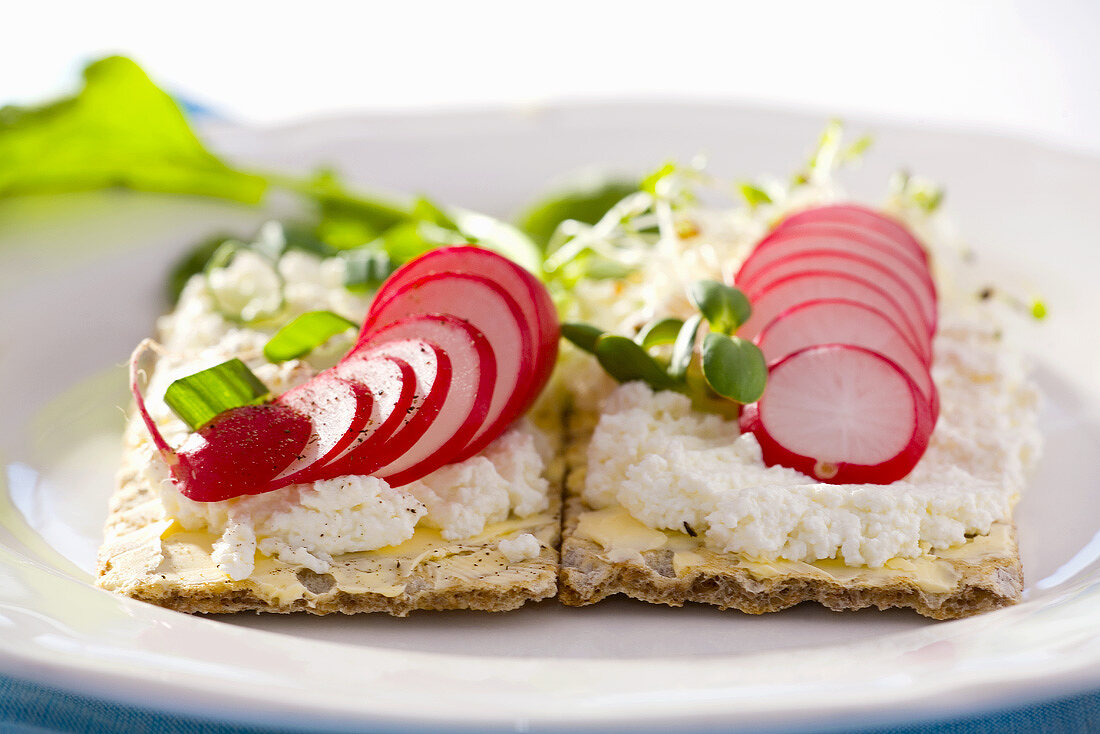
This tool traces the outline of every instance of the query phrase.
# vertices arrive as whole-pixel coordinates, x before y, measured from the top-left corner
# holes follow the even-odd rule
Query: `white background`
[[[866,118],[914,120],[928,124],[1009,132],[1100,153],[1100,2],[1088,0],[941,1],[901,2],[846,0],[799,2],[611,2],[564,0],[493,2],[214,2],[19,2],[6,6],[0,50],[0,103],[32,100],[67,89],[83,62],[110,51],[131,54],[161,83],[236,119],[266,123],[283,122],[321,113],[529,103],[556,99],[700,97]]]

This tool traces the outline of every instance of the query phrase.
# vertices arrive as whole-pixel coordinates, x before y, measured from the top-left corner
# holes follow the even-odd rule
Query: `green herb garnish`
[[[707,320],[712,330],[731,335],[739,326],[747,321],[751,314],[751,305],[743,293],[738,289],[713,280],[704,280],[693,283],[688,292],[689,298]]]
[[[586,180],[552,193],[529,207],[517,218],[517,224],[535,243],[545,250],[549,246],[552,237],[563,221],[574,221],[590,225],[596,223],[616,204],[629,195],[639,190],[639,182],[615,178]]]
[[[674,390],[689,395],[697,409],[729,415],[736,412],[735,403],[743,404],[757,401],[763,392],[767,376],[767,367],[762,353],[756,345],[732,335],[751,315],[751,305],[739,290],[715,281],[698,281],[689,288],[689,298],[701,310],[686,321],[674,318],[659,319],[645,326],[634,339],[607,333],[592,325],[571,323],[562,325],[562,336],[583,350],[594,354],[605,371],[619,382],[642,380],[655,390]],[[704,320],[708,323],[709,331],[698,349],[698,333]],[[671,356],[650,354],[651,349],[665,347],[672,343]]]
[[[890,182],[890,198],[903,207],[913,207],[919,209],[928,214],[935,212],[942,204],[945,194],[944,188],[924,178],[913,176],[906,170],[900,170],[893,175]]]
[[[743,182],[738,185],[738,189],[751,209],[764,204],[769,204],[773,202],[772,198],[763,188],[747,182]]]
[[[359,325],[351,320],[327,310],[318,310],[302,314],[280,329],[267,343],[264,348],[264,355],[270,362],[277,363],[299,358],[308,354],[335,336],[351,329],[357,329]]]
[[[674,343],[684,324],[683,320],[670,317],[654,320],[643,327],[635,337],[635,342],[647,350],[653,347]]]
[[[232,359],[218,365],[177,380],[168,387],[164,398],[169,408],[193,430],[197,430],[225,411],[240,407],[262,403],[270,398],[271,392],[240,359]]]

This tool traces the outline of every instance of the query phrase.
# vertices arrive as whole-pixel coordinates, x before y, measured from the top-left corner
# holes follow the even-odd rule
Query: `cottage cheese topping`
[[[595,509],[620,504],[649,527],[699,533],[716,552],[736,552],[763,559],[807,561],[841,557],[847,564],[878,566],[895,557],[909,558],[962,543],[968,534],[986,534],[994,521],[1008,518],[1038,452],[1039,438],[1035,424],[1037,399],[1034,387],[1026,380],[1020,358],[1007,354],[991,326],[978,322],[942,323],[937,340],[933,375],[941,394],[941,413],[928,450],[910,477],[890,485],[824,485],[790,468],[763,465],[759,445],[751,434],[740,435],[736,423],[692,411],[689,399],[675,392],[653,392],[641,382],[619,386],[608,399],[588,450],[588,468],[584,500]]]
[[[158,489],[165,512],[187,530],[206,530],[217,535],[212,557],[219,569],[237,581],[250,576],[257,552],[322,573],[329,571],[333,556],[396,545],[412,537],[419,523],[438,529],[448,541],[479,535],[488,523],[536,514],[549,508],[549,483],[543,475],[552,453],[550,438],[531,423],[523,419],[476,456],[442,468],[416,482],[395,489],[374,476],[347,476],[219,502],[193,502],[179,493],[139,421],[132,422],[128,439],[148,453],[146,481]],[[298,314],[322,308],[362,320],[370,299],[344,289],[344,261],[290,251],[278,261],[278,278],[255,256],[235,258],[231,267],[212,272],[212,282],[198,275],[187,284],[176,310],[159,321],[164,346],[147,391],[147,407],[169,442],[178,446],[189,432],[162,401],[166,388],[176,379],[235,357],[242,359],[276,395],[304,382],[340,357],[350,346],[350,337],[338,338],[303,360],[270,365],[261,353],[273,330]],[[272,302],[271,289],[282,287],[283,311],[276,323],[244,326],[228,321],[216,306],[234,304],[258,311]],[[530,549],[525,542],[513,552],[524,554]],[[217,290],[217,301],[211,297],[211,286]]]
[[[541,552],[541,546],[537,538],[532,533],[524,533],[512,538],[505,538],[499,541],[498,548],[508,561],[513,563],[537,558]]]

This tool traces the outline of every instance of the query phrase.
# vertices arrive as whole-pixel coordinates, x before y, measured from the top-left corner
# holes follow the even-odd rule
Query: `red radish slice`
[[[268,481],[293,462],[310,438],[313,426],[307,417],[286,406],[272,403],[231,409],[190,435],[178,451],[167,443],[148,411],[139,384],[139,360],[151,343],[147,340],[140,344],[130,359],[130,387],[140,415],[182,494],[192,500],[209,502],[268,491]]]
[[[439,349],[440,371],[445,366],[451,382],[441,406],[427,423],[420,419],[424,406],[382,446],[378,453],[385,456],[386,462],[370,472],[396,487],[413,481],[454,460],[485,422],[496,383],[495,357],[487,339],[473,326],[452,316],[426,315],[408,318],[385,327],[372,338],[372,349],[385,349],[387,354],[405,359],[416,369],[417,350],[406,347],[411,341],[423,339]],[[379,339],[387,339],[386,345],[375,347]]]
[[[374,399],[372,393],[364,385],[344,379],[331,370],[326,370],[305,383],[281,395],[275,402],[309,417],[312,425],[311,437],[294,462],[271,480],[272,489],[302,482],[315,481],[317,469],[345,450],[361,433],[370,421]]]
[[[926,264],[903,250],[838,228],[825,225],[808,226],[775,231],[760,242],[741,267],[736,277],[738,283],[751,281],[757,272],[775,261],[807,253],[825,250],[845,252],[872,260],[895,272],[909,284],[922,300],[924,312],[935,311],[936,293],[931,275]]]
[[[516,418],[524,406],[536,369],[532,335],[517,304],[504,289],[484,277],[471,275],[440,274],[425,276],[406,283],[391,294],[385,302],[375,307],[362,332],[360,341],[371,341],[373,331],[386,324],[405,317],[433,313],[446,313],[468,323],[487,338],[495,358],[496,383],[485,422],[471,438],[469,444],[455,460],[460,460],[474,455]]]
[[[903,224],[880,212],[860,205],[848,203],[823,206],[799,212],[788,217],[779,224],[777,229],[798,226],[807,223],[829,223],[852,227],[877,233],[896,242],[927,262],[927,251],[923,246]]]
[[[536,334],[536,365],[531,387],[524,401],[523,411],[534,401],[553,369],[556,360],[560,338],[560,327],[556,309],[546,287],[534,275],[510,260],[492,251],[472,246],[453,246],[431,251],[407,263],[398,270],[383,284],[372,305],[371,314],[403,285],[429,274],[461,274],[482,276],[496,283],[512,297],[520,309],[531,333]]]
[[[785,277],[773,283],[769,288],[750,298],[752,305],[752,314],[748,321],[739,328],[737,333],[741,338],[753,339],[763,327],[789,308],[812,300],[829,299],[853,300],[874,308],[887,316],[918,348],[922,359],[927,363],[931,358],[931,343],[918,314],[907,314],[895,298],[877,285],[865,279],[840,273],[811,271]]]
[[[363,452],[370,452],[389,439],[410,413],[416,390],[416,376],[409,363],[395,357],[361,354],[354,350],[335,367],[336,372],[343,377],[361,384],[374,396],[371,416],[368,424],[336,460],[361,447]]]
[[[890,484],[907,476],[927,448],[934,422],[929,404],[903,369],[888,359],[867,349],[845,345],[827,345],[808,348],[791,354],[770,368],[767,388],[761,400],[742,413],[742,429],[752,431],[761,445],[765,464],[788,466],[823,482],[839,484],[858,483]]]
[[[920,313],[927,333],[930,337],[935,331],[936,315],[934,302],[924,302],[899,273],[873,260],[849,253],[832,251],[811,251],[772,262],[757,272],[750,282],[739,283],[739,287],[752,299],[752,295],[767,289],[771,284],[783,277],[809,271],[839,272],[857,276],[878,284],[891,294],[908,313]]]
[[[932,408],[933,415],[938,414],[938,397],[928,369],[912,342],[881,312],[859,302],[836,299],[827,299],[806,302],[788,309],[767,325],[757,336],[755,340],[769,363],[777,362],[788,355],[809,347],[824,344],[842,344],[865,348],[886,357],[902,368],[918,387],[922,395]]]

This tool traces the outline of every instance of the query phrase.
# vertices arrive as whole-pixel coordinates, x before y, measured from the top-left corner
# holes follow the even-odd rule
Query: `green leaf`
[[[414,202],[411,212],[413,218],[428,222],[443,228],[458,232],[460,228],[458,224],[447,214],[443,210],[440,206],[421,194]]]
[[[873,143],[873,137],[869,135],[864,135],[845,148],[841,155],[841,159],[846,162],[856,160],[862,157],[867,150]]]
[[[303,313],[282,328],[268,341],[263,350],[266,359],[274,363],[282,362],[302,357],[308,354],[331,338],[350,329],[357,329],[359,325],[353,321],[330,311],[321,310]]]
[[[766,383],[767,367],[762,351],[749,341],[712,332],[706,335],[702,352],[702,370],[708,385],[718,395],[743,404],[754,402],[761,397]]]
[[[675,340],[670,361],[669,374],[674,380],[683,380],[694,353],[698,330],[703,318],[702,314],[696,314],[683,324]]]
[[[766,191],[750,183],[744,182],[738,185],[740,192],[751,208],[755,208],[760,205],[772,203],[773,201]]]
[[[131,60],[114,55],[91,64],[84,71],[84,87],[76,96],[39,107],[5,107],[0,110],[0,197],[92,190],[119,186],[142,191],[206,195],[251,203],[259,203],[268,186],[264,178],[232,169],[207,150],[193,132],[178,105]]]
[[[396,267],[393,261],[387,253],[365,248],[354,249],[341,254],[346,263],[345,270],[345,286],[350,292],[363,293],[375,290],[393,273]]]
[[[595,353],[597,359],[606,372],[618,381],[623,383],[637,380],[641,380],[658,390],[671,388],[676,385],[662,367],[640,346],[632,340],[621,335],[605,334],[596,340]]]
[[[634,340],[645,349],[661,345],[674,343],[685,322],[681,319],[669,317],[653,321],[648,324],[636,335]]]
[[[581,182],[553,193],[529,206],[517,219],[517,226],[528,235],[540,249],[545,249],[559,225],[566,220],[573,220],[588,224],[595,224],[616,204],[629,195],[638,191],[638,182],[619,179],[604,179]]]
[[[259,404],[270,398],[270,391],[240,359],[233,359],[173,382],[168,388],[164,399],[168,406],[193,430],[197,430],[225,411],[243,406]]]
[[[565,323],[560,326],[561,336],[576,346],[584,351],[594,354],[596,353],[596,344],[600,337],[604,335],[603,330],[590,325],[578,323]]]
[[[712,280],[702,280],[692,284],[688,294],[690,299],[706,318],[712,330],[730,335],[751,316],[751,306],[748,300],[740,290]]]

